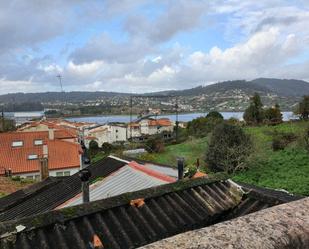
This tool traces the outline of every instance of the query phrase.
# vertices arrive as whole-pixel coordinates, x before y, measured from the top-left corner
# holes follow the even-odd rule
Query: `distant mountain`
[[[309,83],[305,81],[300,80],[288,79],[283,79],[263,78],[257,78],[259,79],[252,80],[251,83],[258,86],[265,87],[270,91],[275,93],[280,96],[299,96],[308,95],[309,93]]]
[[[189,97],[206,95],[211,98],[217,96],[223,95],[232,97],[241,94],[249,96],[256,92],[260,93],[263,97],[269,95],[297,100],[304,95],[309,95],[309,83],[305,81],[290,79],[289,80],[285,79],[259,78],[251,81],[240,80],[220,82],[218,83],[205,86],[199,86],[194,88],[182,90],[175,90],[141,94],[146,96],[153,95],[167,95]],[[17,93],[0,95],[0,103],[15,103],[36,102],[47,103],[64,102],[79,103],[87,101],[94,101],[101,100],[108,101],[114,98],[123,99],[128,99],[126,98],[132,94],[127,93],[105,92],[89,92],[76,91],[72,92],[56,92],[34,93]]]
[[[309,94],[309,83],[305,81],[299,80],[295,80],[264,78],[260,78],[250,81],[241,80],[229,81],[221,82],[206,86],[200,86],[190,89],[174,91],[166,91],[154,93],[151,94],[164,95],[173,95],[188,96],[205,94],[210,95],[214,93],[220,93],[228,91],[237,90],[241,90],[248,94],[253,94],[255,91],[263,95],[272,94],[278,95],[280,97],[299,97]]]
[[[34,102],[32,101],[45,103],[48,102],[54,102],[58,101],[63,102],[79,102],[95,100],[101,98],[107,97],[124,96],[130,95],[125,93],[106,92],[102,92],[96,91],[98,92],[76,91],[72,92],[56,92],[34,93],[15,93],[0,95],[0,103],[17,103]]]

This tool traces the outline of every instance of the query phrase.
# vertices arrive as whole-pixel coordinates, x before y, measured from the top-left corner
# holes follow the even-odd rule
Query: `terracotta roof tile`
[[[4,169],[11,169],[13,173],[18,173],[35,172],[39,170],[39,159],[29,160],[28,155],[38,155],[38,157],[43,157],[43,145],[35,145],[33,140],[43,140],[43,144],[48,146],[48,160],[49,169],[54,169],[79,167],[80,163],[79,155],[82,152],[79,144],[63,141],[57,139],[53,140],[48,140],[48,132],[13,132],[9,133],[0,134],[0,174],[4,173]],[[23,141],[23,145],[19,147],[12,147],[12,141]]]

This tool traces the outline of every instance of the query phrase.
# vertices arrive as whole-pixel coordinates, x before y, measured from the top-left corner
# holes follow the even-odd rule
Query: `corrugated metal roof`
[[[55,184],[52,184],[42,190],[36,191],[29,195],[28,195],[26,199],[22,199],[19,195],[15,195],[15,201],[14,205],[7,205],[7,208],[0,213],[0,221],[20,218],[44,212],[51,210],[80,193],[81,191],[81,181],[77,173],[60,181]],[[92,174],[90,182],[94,180],[99,177],[104,177],[124,166],[126,162],[112,158],[108,157],[93,164],[88,167]],[[2,202],[5,204],[14,202],[9,194]]]
[[[90,201],[99,200],[129,192],[137,191],[143,189],[169,183],[169,182],[162,180],[144,173],[126,165],[115,172],[109,176],[98,182],[97,182],[90,186]],[[82,197],[80,193],[79,195],[66,202],[64,205],[60,205],[61,208],[66,207],[82,204]]]
[[[153,170],[157,171],[169,176],[177,178],[178,176],[178,170],[176,168],[166,167],[163,166],[150,163],[146,163],[144,164],[147,168],[148,167]]]
[[[184,180],[174,183],[126,194],[86,204],[54,211],[15,221],[0,223],[0,243],[3,248],[17,248],[22,249],[37,248],[135,248],[180,233],[190,230],[211,225],[227,218],[230,213],[242,205],[245,207],[249,202],[251,208],[242,209],[242,213],[237,213],[228,218],[233,218],[251,211],[253,206],[257,209],[268,207],[276,204],[271,197],[256,199],[257,195],[251,198],[251,190],[246,195],[237,185],[230,181],[215,181],[204,178],[198,178],[193,180]],[[16,225],[22,225],[24,229],[20,232],[16,232]],[[139,205],[135,205],[132,201],[138,199]]]

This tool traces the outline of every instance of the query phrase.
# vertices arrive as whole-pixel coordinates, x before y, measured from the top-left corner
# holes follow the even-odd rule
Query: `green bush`
[[[191,120],[193,121],[188,122],[187,129],[189,135],[192,135],[196,137],[204,137],[211,132],[212,132],[215,126],[223,122],[224,122],[223,118],[205,117],[198,117],[198,118]]]
[[[146,143],[145,146],[146,144],[146,150],[151,153],[155,152],[156,153],[163,152],[165,147],[163,139],[160,137],[155,137],[153,138],[149,138]]]
[[[286,146],[293,142],[297,140],[297,136],[293,133],[292,132],[286,133],[280,132],[279,134],[277,131],[273,137],[272,143],[272,147],[274,151],[282,150],[286,148]]]
[[[245,161],[250,154],[252,149],[252,143],[250,137],[243,131],[241,127],[235,126],[225,123],[220,124],[215,128],[211,137],[208,149],[206,153],[206,162],[210,170],[216,172],[224,171],[225,172],[230,173],[242,167]]]
[[[104,142],[101,147],[101,148],[104,152],[104,153],[108,154],[114,149],[113,145],[107,142]]]

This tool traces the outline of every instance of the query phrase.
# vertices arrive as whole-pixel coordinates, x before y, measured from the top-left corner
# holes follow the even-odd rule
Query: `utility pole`
[[[133,101],[133,97],[131,94],[130,99],[130,138],[132,142],[132,115]]]
[[[4,122],[5,122],[4,119],[4,107],[2,107],[1,123],[0,130],[0,131],[4,132],[4,125],[5,127]]]
[[[61,92],[65,92],[63,90],[62,81],[62,77],[59,73],[56,77],[59,79],[59,83],[61,88]]]
[[[179,126],[178,115],[178,96],[176,96],[176,102],[175,106],[176,112],[176,131],[175,129],[176,135],[176,144],[178,141],[178,130]]]

